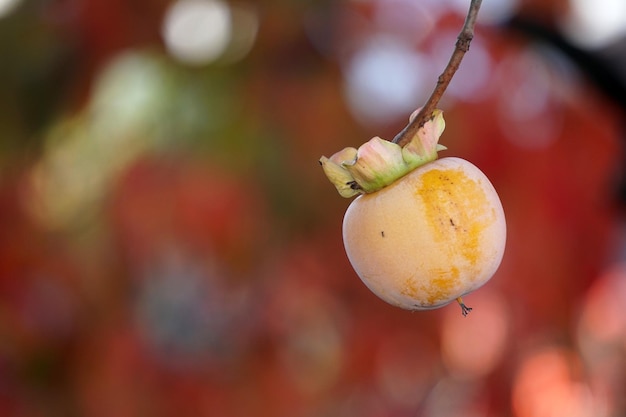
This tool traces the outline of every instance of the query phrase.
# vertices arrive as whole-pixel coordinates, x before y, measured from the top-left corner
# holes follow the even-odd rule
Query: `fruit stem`
[[[462,311],[462,314],[465,318],[472,310],[472,308],[465,305],[462,299],[462,297],[458,297],[456,300],[460,306]]]
[[[469,9],[462,29],[457,38],[455,48],[446,67],[440,76],[433,91],[425,104],[421,109],[418,114],[392,141],[400,146],[404,146],[409,143],[416,133],[432,116],[433,112],[448,86],[458,68],[465,54],[469,49],[472,40],[474,35],[474,28],[477,18],[478,12],[483,0],[471,0]]]

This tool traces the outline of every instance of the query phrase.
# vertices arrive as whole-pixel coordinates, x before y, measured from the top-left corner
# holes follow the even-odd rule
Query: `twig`
[[[431,95],[416,117],[392,140],[400,146],[406,145],[412,138],[420,127],[422,127],[431,117],[433,112],[459,67],[462,60],[469,47],[474,35],[474,28],[479,10],[482,0],[471,0],[469,10],[465,22],[461,31],[457,38],[455,48],[446,67],[443,72],[439,77],[436,85]]]

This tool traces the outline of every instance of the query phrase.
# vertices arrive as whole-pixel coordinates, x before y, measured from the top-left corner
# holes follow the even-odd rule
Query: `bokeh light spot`
[[[224,53],[224,60],[228,62],[234,62],[240,60],[248,54],[254,45],[257,36],[259,25],[259,18],[257,10],[253,7],[242,3],[243,4],[232,5],[231,10],[232,30],[230,42],[227,49]]]
[[[7,16],[13,11],[14,11],[21,2],[23,0],[0,0],[0,18]]]
[[[447,368],[455,377],[478,378],[487,374],[495,368],[502,358],[505,350],[509,328],[509,314],[504,301],[500,295],[487,289],[483,289],[472,295],[472,305],[479,306],[466,318],[462,317],[457,309],[451,308],[447,309],[442,326],[442,358]]]
[[[623,312],[626,301],[626,264],[623,260],[609,266],[594,282],[582,301],[582,311],[578,324],[578,340],[581,354],[586,364],[592,389],[601,412],[594,414],[601,416],[615,416],[623,414],[624,406],[624,378],[623,371],[626,364],[624,357],[626,350],[626,317]]]
[[[581,336],[587,343],[592,340],[596,343],[608,344],[612,343],[621,344],[626,348],[626,316],[623,312],[626,301],[626,263],[614,265],[610,268],[596,281],[587,294],[580,323]]]
[[[91,100],[84,111],[61,119],[50,129],[44,140],[44,152],[41,159],[33,168],[30,182],[31,188],[25,196],[25,205],[38,222],[47,228],[56,229],[72,224],[76,225],[93,215],[112,180],[132,159],[156,143],[158,128],[163,126],[161,117],[156,115],[166,113],[165,105],[168,92],[167,73],[160,60],[149,54],[128,52],[113,59],[102,71],[95,82]]]
[[[626,35],[626,2],[623,0],[604,0],[600,1],[592,0],[571,0],[570,14],[565,17],[562,23],[567,36],[574,42],[582,46],[595,48],[605,46],[623,36]]]
[[[345,93],[350,109],[358,121],[364,124],[383,124],[400,116],[408,116],[422,99],[425,94],[425,80],[431,80],[428,76],[430,67],[427,61],[407,43],[392,37],[379,35],[373,37],[358,51],[345,68]]]
[[[377,26],[381,32],[391,33],[397,36],[402,37],[415,44],[417,44],[433,31],[435,27],[439,9],[423,2],[418,2],[411,0],[386,0],[384,1],[379,1],[376,5],[374,20]]]
[[[171,5],[164,20],[162,32],[169,53],[182,62],[190,64],[205,64],[216,60],[226,49],[231,39],[232,31],[231,10],[226,3],[216,0],[181,0]]]
[[[578,377],[580,362],[577,356],[568,350],[556,347],[549,347],[530,355],[522,363],[514,382],[512,401],[516,417],[577,417],[596,416],[593,396],[587,384]]]

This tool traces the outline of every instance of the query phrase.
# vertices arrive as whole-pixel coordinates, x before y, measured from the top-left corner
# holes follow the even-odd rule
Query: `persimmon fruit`
[[[371,291],[388,303],[408,310],[421,310],[441,307],[482,286],[494,275],[503,257],[506,235],[506,225],[503,209],[496,191],[486,176],[474,165],[464,159],[448,157],[430,162],[415,169],[390,185],[373,193],[360,195],[349,205],[343,220],[343,239],[348,258],[359,277]],[[470,309],[462,305],[465,314]]]
[[[404,146],[375,137],[358,148],[345,148],[328,158],[321,156],[320,163],[325,173],[340,195],[347,198],[359,195],[348,207],[343,220],[343,237],[346,253],[357,274],[369,289],[388,303],[408,310],[423,310],[441,307],[457,299],[465,316],[471,309],[464,304],[461,297],[485,284],[494,275],[502,260],[506,242],[506,223],[502,205],[495,189],[488,179],[475,165],[461,158],[449,157],[438,159],[438,151],[447,149],[437,143],[446,126],[441,110],[435,110],[430,119],[413,134]],[[410,116],[410,122],[416,117],[417,111]]]

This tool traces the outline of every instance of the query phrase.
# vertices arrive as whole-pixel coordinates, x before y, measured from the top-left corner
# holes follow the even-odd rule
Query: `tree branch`
[[[457,38],[455,48],[446,67],[443,72],[438,78],[436,86],[425,104],[417,115],[392,141],[401,146],[406,145],[414,136],[419,128],[423,126],[431,117],[438,104],[454,75],[458,69],[463,58],[469,47],[474,35],[474,28],[479,10],[482,0],[471,0],[469,10],[465,22],[461,31]]]

